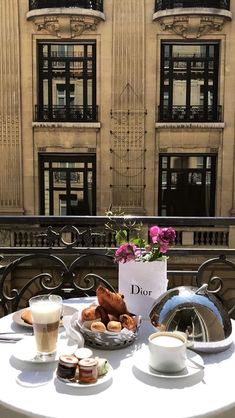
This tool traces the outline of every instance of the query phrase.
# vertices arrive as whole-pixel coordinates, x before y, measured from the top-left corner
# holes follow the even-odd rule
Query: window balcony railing
[[[217,9],[230,10],[230,0],[176,0],[155,0],[155,12],[156,12],[169,9],[180,8],[210,8]]]
[[[88,106],[76,105],[68,107],[64,106],[56,105],[51,106],[45,105],[44,106],[36,105],[35,108],[35,116],[34,120],[38,122],[98,122],[98,106]]]
[[[103,12],[103,0],[29,0],[29,10],[41,9],[50,8],[78,8],[91,9],[97,11]]]
[[[210,106],[206,109],[202,106],[192,106],[188,107],[184,106],[173,106],[169,109],[168,107],[163,107],[159,106],[159,114],[158,121],[161,122],[202,122],[206,123],[211,122],[222,122],[222,107],[220,106],[214,107]]]

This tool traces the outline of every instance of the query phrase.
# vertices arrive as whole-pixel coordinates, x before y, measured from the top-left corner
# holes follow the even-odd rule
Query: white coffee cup
[[[171,373],[178,372],[184,369],[186,365],[186,360],[187,338],[183,334],[178,332],[157,332],[150,335],[148,339],[149,357],[149,365],[154,369],[158,371],[163,372]]]

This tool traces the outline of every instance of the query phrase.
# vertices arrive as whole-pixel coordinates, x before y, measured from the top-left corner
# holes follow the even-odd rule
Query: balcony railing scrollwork
[[[32,295],[42,293],[53,293],[60,294],[65,298],[94,295],[98,285],[102,284],[112,290],[117,289],[118,269],[118,264],[114,262],[114,252],[117,246],[115,238],[115,232],[106,228],[107,217],[51,217],[37,216],[33,217],[25,216],[6,217],[2,216],[0,222],[0,317],[28,305],[28,300]],[[223,284],[220,295],[228,307],[234,306],[235,300],[234,272],[235,268],[235,218],[225,218],[133,217],[115,217],[115,222],[139,223],[145,235],[151,225],[172,226],[176,229],[177,234],[175,246],[171,247],[169,251],[168,270],[169,286],[174,287],[183,283],[185,285],[190,283],[199,286],[203,283],[208,283],[213,287],[213,277],[221,277]]]
[[[103,12],[103,0],[29,0],[29,10],[41,9],[48,8],[79,8],[90,9],[98,11]]]
[[[190,106],[188,107],[184,106],[180,106],[172,106],[169,110],[169,107],[165,106],[163,107],[159,106],[159,114],[158,121],[161,122],[206,122],[222,122],[222,110],[221,106],[214,107],[210,106],[206,109],[202,106]]]
[[[68,107],[67,106],[55,105],[51,106],[45,105],[44,106],[36,105],[35,108],[35,121],[40,122],[98,122],[98,107],[90,105],[90,106],[75,105]]]
[[[230,10],[230,0],[177,0],[156,0],[155,3],[155,12],[156,12],[168,9],[181,8],[208,8],[219,9]]]

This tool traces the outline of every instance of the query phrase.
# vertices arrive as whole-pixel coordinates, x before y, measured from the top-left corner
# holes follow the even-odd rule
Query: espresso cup
[[[154,369],[161,372],[173,373],[178,372],[184,369],[186,364],[186,360],[187,338],[182,334],[178,332],[157,332],[150,335],[148,339],[149,357],[149,365]]]
[[[60,318],[62,313],[62,297],[55,295],[41,295],[33,297],[29,300],[29,305],[31,310],[35,340],[36,341],[37,355],[44,358],[54,355],[56,351]]]

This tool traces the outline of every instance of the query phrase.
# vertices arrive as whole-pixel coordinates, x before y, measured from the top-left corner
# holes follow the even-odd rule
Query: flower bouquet
[[[168,280],[167,279],[167,252],[170,246],[174,243],[176,235],[175,231],[172,227],[164,228],[157,226],[152,226],[149,230],[149,239],[144,239],[140,236],[143,231],[143,227],[134,223],[125,223],[121,226],[116,222],[116,231],[114,228],[114,222],[112,218],[112,226],[108,225],[109,229],[115,230],[115,237],[121,246],[116,250],[114,257],[119,266],[119,274],[118,289],[120,293],[124,294],[130,310],[140,315],[145,319],[149,318],[149,314],[153,304],[161,295],[167,291]]]

